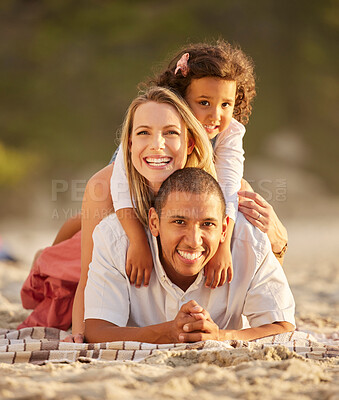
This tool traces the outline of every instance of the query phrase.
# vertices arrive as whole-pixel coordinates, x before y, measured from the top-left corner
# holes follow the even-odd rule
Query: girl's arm
[[[233,119],[232,120],[229,127],[218,135],[215,148],[215,164],[218,180],[224,195],[226,202],[226,213],[229,218],[225,243],[220,244],[217,252],[205,268],[206,280],[205,285],[213,288],[223,285],[226,281],[231,282],[233,275],[233,271],[231,251],[231,240],[238,209],[238,192],[240,189],[244,162],[243,137],[245,133],[245,129],[243,125]]]
[[[133,209],[123,156],[123,152],[120,145],[117,155],[114,168],[111,179],[111,194],[113,201],[114,208],[121,224],[127,234],[130,244],[127,252],[126,267],[126,271],[131,283],[136,285],[136,287],[140,287],[143,281],[144,286],[148,286],[153,264],[152,256],[145,231],[141,223],[138,219]]]
[[[113,206],[110,191],[110,178],[112,174],[113,164],[107,166],[94,175],[88,182],[85,191],[82,204],[81,221],[82,230],[81,237],[81,275],[75,296],[73,307],[72,322],[72,333],[76,341],[80,334],[80,342],[81,337],[84,333],[84,291],[87,281],[87,276],[90,262],[92,258],[93,244],[92,236],[94,228],[102,219],[113,211]]]
[[[283,265],[284,255],[287,249],[288,237],[287,230],[278,217],[273,208],[269,203],[262,198],[259,194],[255,193],[250,185],[247,181],[242,180],[241,190],[239,193],[240,198],[239,205],[239,210],[243,213],[247,220],[260,229],[262,232],[267,233],[269,239],[271,243],[272,250],[281,265]],[[258,218],[260,212],[260,218]]]
[[[244,166],[244,160],[243,139],[245,132],[245,127],[234,119],[233,118],[228,128],[223,132],[219,133],[216,141],[215,152],[215,166],[219,184],[223,192],[226,202],[226,213],[235,223],[238,210],[238,192],[241,187],[241,180],[243,176]]]

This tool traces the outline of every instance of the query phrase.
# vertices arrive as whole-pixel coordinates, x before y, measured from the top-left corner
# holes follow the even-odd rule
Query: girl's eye
[[[230,104],[228,103],[223,103],[222,106],[224,108],[230,107]]]
[[[201,101],[198,103],[204,106],[208,106],[209,104],[210,103],[206,100],[202,100],[204,101]]]

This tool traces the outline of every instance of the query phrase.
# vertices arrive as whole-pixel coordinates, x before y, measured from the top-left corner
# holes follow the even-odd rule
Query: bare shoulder
[[[109,164],[97,172],[89,179],[88,183],[94,184],[102,182],[106,182],[109,184],[113,170],[113,165],[115,164]]]

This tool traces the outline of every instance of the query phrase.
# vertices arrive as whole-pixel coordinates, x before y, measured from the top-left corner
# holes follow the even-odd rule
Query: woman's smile
[[[171,162],[172,162],[173,158],[165,156],[147,156],[149,157],[145,157],[144,160],[150,168],[157,168],[161,169],[165,167],[168,167]]]
[[[188,149],[187,132],[186,125],[177,111],[172,105],[150,101],[139,106],[135,112],[130,146],[132,162],[137,171],[146,178],[150,186],[155,193],[158,190],[162,182],[171,174],[175,171],[184,167],[187,161]]]

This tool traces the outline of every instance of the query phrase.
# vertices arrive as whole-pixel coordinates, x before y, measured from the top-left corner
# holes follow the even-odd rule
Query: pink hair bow
[[[175,76],[180,69],[182,74],[185,78],[186,77],[189,71],[188,63],[189,57],[189,53],[186,53],[182,55],[182,56],[178,61],[176,65],[176,70],[175,68],[174,75],[175,73]]]

